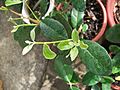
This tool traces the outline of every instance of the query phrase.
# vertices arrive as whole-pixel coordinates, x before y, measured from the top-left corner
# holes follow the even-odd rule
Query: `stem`
[[[21,24],[16,26],[19,26],[17,27],[26,26],[37,26],[37,24]]]
[[[18,16],[25,18],[27,18],[31,21],[36,24],[37,24],[41,23],[37,20],[33,19],[29,17],[23,17],[23,15],[11,9],[8,9],[9,11],[17,15]]]
[[[35,18],[35,20],[36,18],[38,22],[39,21],[40,23],[40,21],[34,13],[27,3],[26,4],[28,8],[31,12]]]
[[[34,44],[40,44],[38,45],[47,44],[54,44],[66,41],[71,41],[73,39],[69,39],[65,40],[56,41],[48,42],[34,42]]]

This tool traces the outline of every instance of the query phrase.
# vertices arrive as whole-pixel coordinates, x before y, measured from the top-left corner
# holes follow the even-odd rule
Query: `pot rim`
[[[98,34],[97,33],[97,37],[96,35],[92,40],[93,41],[98,41],[103,35],[106,29],[107,23],[107,13],[105,8],[101,0],[97,0],[97,1],[100,5],[102,9],[103,13],[103,21],[102,26]]]
[[[116,90],[120,90],[120,86],[112,84],[111,83],[111,88]]]
[[[113,10],[114,12],[114,7],[116,0],[107,0],[106,10],[107,12],[108,18],[108,22],[111,28],[113,26],[116,24],[114,19]]]

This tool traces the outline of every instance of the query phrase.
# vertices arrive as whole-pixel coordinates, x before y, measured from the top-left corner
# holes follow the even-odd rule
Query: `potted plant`
[[[90,27],[87,23],[89,22],[89,18],[96,21],[97,18],[95,17],[93,12],[90,10],[91,11],[86,11],[88,13],[89,17],[84,17],[84,16],[86,8],[86,0],[70,0],[66,1],[62,0],[57,0],[55,3],[55,0],[50,0],[50,2],[46,0],[38,1],[34,8],[39,4],[44,5],[42,6],[41,7],[40,12],[36,12],[29,6],[29,2],[26,0],[20,1],[22,0],[13,1],[15,0],[6,0],[5,2],[5,6],[2,6],[0,9],[1,10],[9,11],[15,14],[21,18],[10,18],[9,21],[10,21],[14,24],[13,28],[14,28],[11,32],[15,34],[15,35],[18,34],[20,38],[17,37],[16,41],[17,39],[21,43],[23,37],[29,34],[29,38],[25,39],[25,46],[22,52],[23,55],[27,54],[35,45],[42,45],[43,47],[43,56],[48,60],[53,60],[54,58],[54,66],[55,70],[60,77],[70,86],[70,90],[80,90],[78,85],[80,81],[78,77],[71,64],[75,61],[78,56],[80,57],[81,61],[85,64],[87,68],[87,72],[82,81],[85,85],[92,86],[92,88],[99,88],[96,84],[100,82],[104,83],[102,84],[103,90],[107,85],[110,86],[108,81],[114,82],[108,77],[111,73],[112,66],[111,59],[109,55],[106,50],[102,46],[95,42],[93,41],[96,41],[101,37],[104,32],[106,25],[107,20],[106,15],[106,13],[102,14],[103,18],[104,16],[105,18],[102,28],[103,31],[99,31],[96,37],[91,40],[87,40],[83,38],[87,35],[85,34]],[[19,13],[10,8],[11,6],[22,3],[22,11],[23,12]],[[35,36],[39,35],[38,31],[47,38],[48,38],[48,41],[37,41]],[[59,3],[63,3],[63,5],[62,10],[58,11],[58,7],[57,9],[55,9],[55,5],[59,5]],[[99,3],[102,7],[102,11],[105,11],[104,7],[100,0],[97,0],[97,2],[95,0],[94,2]],[[57,51],[52,50],[51,45],[57,49]],[[32,13],[28,14],[28,9]],[[48,3],[49,4],[48,11],[47,9]],[[88,4],[91,2],[88,0]],[[26,32],[26,30],[30,31]]]
[[[106,39],[110,42],[114,44],[112,46],[111,44],[109,48],[112,55],[112,59],[113,57],[112,62],[113,63],[112,74],[113,78],[117,81],[115,82],[110,86],[115,90],[120,90],[119,82],[120,84],[119,80],[120,81],[119,75],[120,71],[120,67],[118,66],[120,66],[119,61],[120,63],[120,30],[119,32],[120,25],[118,24],[115,25],[111,28],[107,30],[106,35]]]
[[[119,14],[120,16],[119,11],[119,5],[120,1],[118,0],[107,0],[106,11],[107,9],[108,18],[108,22],[111,27],[115,25],[115,24],[119,24],[120,23],[119,20]]]

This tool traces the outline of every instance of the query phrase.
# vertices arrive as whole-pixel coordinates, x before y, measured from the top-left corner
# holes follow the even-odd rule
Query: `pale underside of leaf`
[[[28,24],[30,24],[30,20],[28,19],[29,17],[28,9],[26,3],[27,3],[26,0],[23,0],[22,13],[22,17],[24,22]]]
[[[48,16],[49,16],[49,15],[53,10],[55,6],[55,0],[50,0],[50,4],[48,9],[46,13],[42,18],[43,19]]]

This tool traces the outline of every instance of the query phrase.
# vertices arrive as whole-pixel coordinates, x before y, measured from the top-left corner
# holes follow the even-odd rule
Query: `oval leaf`
[[[84,85],[92,86],[93,85],[97,84],[101,79],[101,77],[90,72],[86,73],[88,74],[84,74],[86,75],[84,76],[82,81]]]
[[[111,59],[109,55],[105,49],[97,43],[95,42],[93,42],[89,40],[85,40],[84,42],[89,46],[87,49],[83,49],[79,48],[79,56],[82,61],[86,66],[89,71],[95,74],[100,75],[109,75],[111,72],[112,68],[112,64]]]
[[[88,29],[88,25],[87,24],[83,24],[82,29],[83,32],[86,32]]]
[[[33,42],[35,39],[35,29],[36,27],[32,29],[30,33],[30,36]]]
[[[106,35],[106,39],[111,42],[116,43],[120,43],[120,24],[117,24],[112,27],[113,28],[108,29],[105,35]]]
[[[73,41],[76,42],[78,42],[79,38],[79,34],[77,30],[73,30],[72,32],[72,36],[71,36]]]
[[[34,44],[31,44],[27,46],[23,49],[22,54],[22,55],[26,55],[33,47]]]
[[[89,46],[82,41],[78,42],[80,43],[80,48],[85,49],[89,48],[87,47]]]
[[[60,42],[57,47],[58,48],[61,50],[67,50],[71,49],[74,45],[75,44],[70,44],[70,42],[68,41],[62,41],[64,42]]]
[[[84,12],[80,12],[78,11],[74,8],[73,7],[71,14],[71,21],[73,28],[75,28],[80,27],[78,26],[82,24],[82,22],[84,16]]]
[[[42,32],[44,35],[45,36],[49,39],[54,40],[61,40],[69,38],[68,37],[66,31],[64,27],[61,23],[56,20],[48,18],[45,19],[41,21],[43,22],[40,23],[40,27]]]
[[[6,0],[5,3],[6,6],[9,6],[22,3],[22,1],[20,0]]]
[[[73,74],[73,70],[71,66],[71,65],[64,64],[63,60],[65,60],[65,57],[61,55],[57,56],[55,60],[54,65],[55,70],[60,77],[64,80],[68,82],[70,82],[70,81],[72,78]]]
[[[78,49],[79,48],[75,47],[69,51],[71,52],[70,53],[71,61],[75,60],[75,59],[78,55]]]
[[[54,59],[56,57],[56,53],[53,52],[47,44],[44,44],[43,47],[43,54],[46,59]]]

